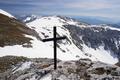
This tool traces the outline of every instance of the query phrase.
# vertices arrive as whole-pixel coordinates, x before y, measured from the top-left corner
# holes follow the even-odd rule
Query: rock
[[[57,70],[54,70],[53,60],[52,59],[42,58],[33,58],[35,59],[30,59],[26,60],[29,62],[25,62],[23,61],[11,67],[10,68],[10,69],[0,73],[0,80],[47,80],[48,78],[52,80],[97,80],[120,80],[120,67],[113,65],[103,63],[98,61],[99,62],[94,62],[88,59],[82,59],[75,61],[60,61],[58,62],[58,66]],[[7,57],[7,58],[11,58],[9,57]],[[12,58],[12,55],[11,57]]]

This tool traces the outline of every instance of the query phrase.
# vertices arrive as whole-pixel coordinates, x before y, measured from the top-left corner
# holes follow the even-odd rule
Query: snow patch
[[[111,53],[111,52],[104,49],[104,46],[101,46],[95,50],[95,49],[89,47],[84,44],[83,45],[83,51],[88,54],[90,54],[96,58],[97,58],[97,60],[105,63],[114,64],[118,62],[118,61],[117,57],[114,57]],[[95,61],[92,57],[90,58],[94,61]]]
[[[47,74],[47,75],[40,79],[41,80],[52,80],[52,75],[51,74]]]
[[[22,70],[20,71],[22,71],[26,69],[29,69],[32,63],[33,62],[26,62],[22,64],[21,67],[19,67],[15,72]]]

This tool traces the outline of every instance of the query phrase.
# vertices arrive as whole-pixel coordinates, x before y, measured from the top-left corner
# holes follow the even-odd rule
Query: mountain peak
[[[18,16],[20,15],[15,16],[21,21],[25,23],[28,23],[33,21],[41,17],[41,16],[36,15],[32,14],[28,15],[22,15]]]
[[[0,14],[2,14],[12,18],[16,18],[14,16],[7,12],[1,9],[0,10]]]
[[[74,25],[78,26],[85,27],[84,25],[88,25],[87,24],[76,20],[75,19],[63,16],[59,16],[53,15],[51,16],[41,16],[37,18],[35,18],[31,16],[32,17],[29,16],[22,20],[24,22],[25,22],[29,25],[30,24],[31,25],[32,23],[32,27],[33,26],[37,25],[38,27],[38,25],[43,27],[47,27],[45,26],[50,27],[56,26],[69,25]],[[20,19],[20,18],[19,17],[19,19]],[[26,22],[26,21],[27,21],[28,22]],[[46,23],[47,23],[47,24],[46,25]],[[83,25],[84,26],[82,26],[82,25]]]

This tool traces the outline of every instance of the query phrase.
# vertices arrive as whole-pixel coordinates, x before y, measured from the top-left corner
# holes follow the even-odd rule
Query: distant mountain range
[[[114,26],[115,27],[120,27],[120,20],[116,19],[109,18],[105,17],[101,17],[95,16],[97,17],[93,16],[71,16],[74,18],[80,21],[85,22],[89,24],[99,25],[100,24],[109,24]]]
[[[68,16],[74,19],[84,23],[87,23],[87,24],[92,24],[92,25],[101,25],[101,24],[106,24],[117,28],[120,28],[120,20],[117,19],[107,18],[107,17],[98,17],[98,16]],[[38,15],[36,16],[37,15],[29,14],[29,15],[16,15],[17,18],[20,20],[22,20],[25,19],[27,17],[27,19],[25,20],[31,21],[37,18],[37,17],[41,17],[41,16],[38,16]],[[29,20],[29,19],[31,19]],[[65,16],[64,16],[65,17]],[[30,17],[31,17],[31,18]],[[24,22],[25,22],[25,21]],[[26,22],[27,22],[27,21]]]

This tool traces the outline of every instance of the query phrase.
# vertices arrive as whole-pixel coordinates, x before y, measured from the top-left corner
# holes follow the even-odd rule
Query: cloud
[[[109,8],[111,6],[101,3],[103,4],[99,4],[89,3],[69,3],[71,4],[67,4],[66,7],[69,8],[78,8],[91,9],[98,9]]]
[[[93,1],[93,0],[84,1],[86,0],[80,2],[80,1],[64,4],[66,5],[63,5],[67,8],[71,8],[78,9],[76,8],[83,9],[103,9],[117,7],[118,5],[119,4],[114,4],[111,2],[109,2],[105,0],[104,1],[102,0],[101,1],[99,0],[94,1],[96,0]]]
[[[120,13],[119,8],[120,10],[120,0],[0,0],[0,8],[1,8],[12,13],[19,14],[24,14],[28,13],[32,14],[30,13],[37,14],[35,13],[40,14],[61,15],[75,15],[79,16],[83,15],[88,16],[99,16],[116,17],[120,17],[119,15]]]
[[[0,4],[4,3],[7,4],[35,4],[48,3],[53,3],[59,1],[57,0],[0,0]]]

